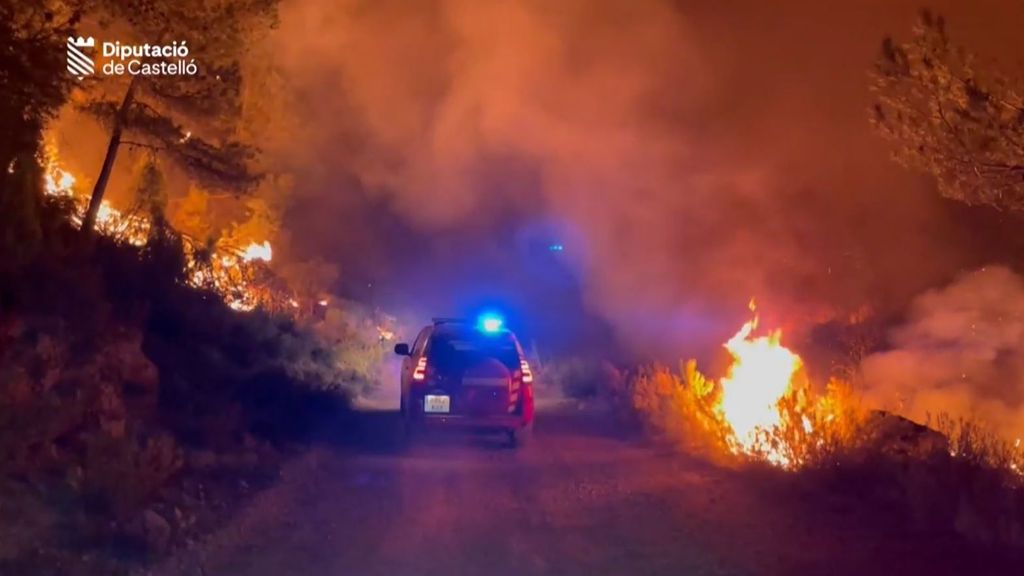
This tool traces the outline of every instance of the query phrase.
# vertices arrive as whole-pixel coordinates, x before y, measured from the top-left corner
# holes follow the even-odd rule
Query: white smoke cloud
[[[978,420],[1010,438],[1024,436],[1024,279],[1003,266],[989,266],[965,275],[947,287],[926,292],[914,300],[907,321],[891,334],[893,349],[869,357],[863,362],[862,373],[868,387],[867,398],[870,403],[899,412],[921,422],[942,413]]]

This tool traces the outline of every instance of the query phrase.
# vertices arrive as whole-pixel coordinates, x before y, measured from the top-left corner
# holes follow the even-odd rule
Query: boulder
[[[954,521],[957,506],[955,480],[948,439],[941,433],[897,415],[875,410],[865,420],[859,459],[879,474],[878,489],[883,491],[882,496],[905,507],[911,525],[919,530],[950,529]]]
[[[97,417],[100,429],[112,438],[120,439],[125,436],[127,421],[127,413],[121,397],[113,385],[104,382],[100,384],[99,395],[94,411]]]
[[[151,553],[161,554],[167,551],[171,541],[172,531],[170,523],[162,516],[151,509],[147,509],[143,514],[142,519],[142,535],[147,548]]]
[[[118,378],[122,382],[126,392],[136,395],[153,395],[157,392],[159,384],[159,376],[157,368],[142,352],[142,336],[137,332],[122,334],[111,343],[105,347],[103,356],[107,366]]]
[[[871,411],[864,422],[864,450],[870,455],[880,455],[900,461],[948,461],[950,457],[948,439],[939,432],[892,413],[881,411]]]

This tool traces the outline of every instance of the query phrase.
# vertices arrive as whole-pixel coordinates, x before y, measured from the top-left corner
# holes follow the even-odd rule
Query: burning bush
[[[819,392],[811,386],[799,356],[782,346],[779,332],[755,337],[756,317],[725,344],[733,359],[724,377],[715,382],[698,372],[694,361],[687,362],[677,374],[661,366],[642,368],[630,381],[633,405],[653,433],[722,464],[743,461],[766,462],[785,469],[809,471],[800,478],[823,484],[828,491],[852,495],[918,530],[954,533],[984,543],[1024,545],[1024,451],[1019,440],[1008,442],[982,423],[939,415],[923,426],[893,413],[864,409],[849,383],[833,379]]]
[[[661,367],[643,369],[632,381],[633,404],[656,432],[685,445],[697,448],[717,459],[730,455],[765,461],[788,468],[820,463],[834,456],[837,450],[852,443],[862,419],[860,407],[849,385],[837,380],[830,381],[820,395],[813,390],[806,376],[800,357],[781,344],[781,332],[756,337],[757,321],[756,316],[725,344],[733,360],[724,377],[715,382],[699,372],[694,361],[685,364],[680,377]]]
[[[944,413],[928,419],[927,425],[941,434],[947,439],[949,452],[954,459],[974,468],[985,468],[1003,473],[1005,484],[1024,488],[1024,451],[1019,438],[1011,442],[998,434],[998,432],[982,423],[953,417]]]
[[[656,434],[676,444],[698,452],[717,460],[729,453],[728,430],[716,408],[718,401],[715,385],[696,370],[696,362],[690,361],[684,366],[681,376],[662,366],[643,367],[631,382],[633,406],[640,412],[649,428]]]

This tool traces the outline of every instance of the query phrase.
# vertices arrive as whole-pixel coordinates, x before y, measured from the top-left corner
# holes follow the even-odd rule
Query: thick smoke
[[[459,292],[461,279],[454,273],[410,283],[411,253],[445,271],[444,261],[467,261],[470,250],[499,262],[509,247],[500,239],[519,236],[536,221],[546,222],[552,238],[565,245],[564,262],[582,285],[584,305],[613,323],[621,339],[635,348],[674,354],[700,343],[716,347],[739,323],[749,297],[756,296],[774,324],[804,324],[825,319],[838,308],[907,298],[971,261],[934,194],[891,163],[866,123],[868,68],[886,31],[908,31],[917,2],[884,3],[873,13],[862,4],[741,2],[727,9],[718,2],[599,0],[312,1],[285,1],[273,52],[293,104],[288,116],[296,128],[285,145],[266,144],[300,169],[299,186],[309,205],[295,234],[316,237],[309,243],[350,262],[349,274],[373,261],[371,274],[422,298],[429,290]],[[366,222],[387,222],[376,231]]]
[[[990,266],[965,275],[947,287],[925,293],[913,301],[909,317],[891,336],[893,350],[867,357],[862,366],[869,402],[899,412],[919,421],[945,413],[955,417],[973,418],[990,426],[1011,438],[1024,436],[1024,279],[1004,267]]]

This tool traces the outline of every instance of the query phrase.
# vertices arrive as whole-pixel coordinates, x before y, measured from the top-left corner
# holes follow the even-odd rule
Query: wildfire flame
[[[800,357],[789,349],[781,345],[781,331],[774,331],[766,336],[754,337],[753,333],[757,327],[757,316],[745,324],[725,345],[734,360],[725,377],[720,380],[721,394],[720,413],[733,432],[730,443],[734,451],[750,453],[755,451],[767,454],[770,461],[784,464],[785,457],[764,445],[763,436],[782,425],[783,421],[779,406],[781,400],[792,391],[792,379],[802,365]],[[811,426],[808,419],[801,422],[805,428]]]
[[[75,208],[70,218],[77,227],[81,225],[88,207],[88,198],[84,195],[78,195],[76,188],[77,179],[70,172],[61,167],[55,146],[49,145],[44,148],[43,158],[44,170],[44,193],[52,197],[71,199]],[[143,246],[147,242],[150,226],[148,219],[136,214],[125,214],[115,209],[106,201],[102,201],[97,211],[95,225],[98,232],[136,246]]]
[[[757,335],[758,319],[757,313],[723,344],[733,359],[723,378],[715,381],[698,372],[694,359],[684,364],[679,376],[663,366],[644,367],[631,382],[632,402],[654,432],[723,463],[749,460],[765,462],[790,470],[808,466],[838,464],[848,457],[861,458],[891,432],[886,412],[867,409],[852,384],[833,377],[822,387],[812,387],[800,356],[782,344],[782,333],[778,330]],[[986,426],[941,415],[934,430],[945,437],[951,457],[962,458],[1024,477],[1024,437],[1010,441],[991,434]],[[927,452],[932,449],[931,438],[920,447]]]
[[[248,262],[255,260],[261,260],[269,263],[272,259],[272,248],[269,241],[265,241],[261,244],[255,243],[251,243],[246,249],[242,251],[241,257],[243,261]]]
[[[44,187],[45,191],[48,195],[69,197],[73,196],[73,190],[76,180],[73,175],[69,172],[60,168],[51,157],[47,163],[44,178]]]
[[[237,311],[249,311],[255,309],[261,300],[261,294],[252,281],[251,265],[257,261],[270,262],[274,253],[270,242],[265,240],[261,243],[253,242],[241,250],[227,246],[217,246],[214,254],[205,262],[194,247],[185,246],[187,281],[191,286],[211,289],[218,293],[227,305]],[[81,227],[89,202],[88,196],[76,189],[76,179],[72,173],[62,167],[56,146],[48,143],[44,148],[42,160],[44,171],[44,193],[50,197],[70,199],[73,203],[72,224]],[[141,247],[148,242],[151,223],[144,215],[131,213],[126,214],[116,209],[104,200],[97,211],[96,222],[96,231],[100,234]]]

